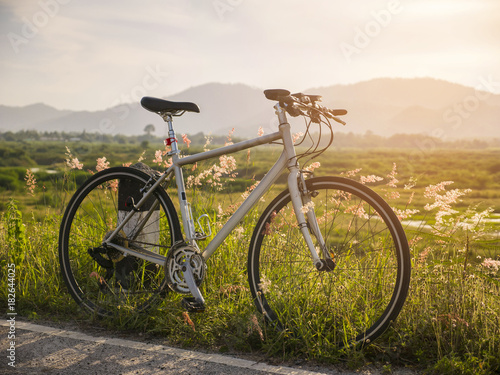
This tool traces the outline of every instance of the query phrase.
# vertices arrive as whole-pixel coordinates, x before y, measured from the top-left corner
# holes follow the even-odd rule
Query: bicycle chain
[[[142,241],[134,240],[130,240],[129,238],[129,244],[132,243],[140,244],[141,245],[145,245],[153,247],[157,247],[161,248],[170,249],[171,247],[171,246],[156,244],[158,243],[151,243]],[[141,249],[139,249],[133,248],[133,250],[140,252],[141,252]]]

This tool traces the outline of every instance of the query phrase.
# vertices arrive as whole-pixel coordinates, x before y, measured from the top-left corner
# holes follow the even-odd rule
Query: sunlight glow
[[[484,10],[484,6],[481,2],[463,1],[443,0],[441,1],[421,1],[409,3],[404,5],[407,10],[412,12],[413,15],[418,16],[422,15],[436,17],[441,17],[445,15],[452,15],[458,13],[463,13]]]

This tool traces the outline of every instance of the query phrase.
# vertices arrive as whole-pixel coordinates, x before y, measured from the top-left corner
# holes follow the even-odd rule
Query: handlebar
[[[301,115],[309,117],[313,122],[317,123],[321,122],[320,116],[322,115],[335,121],[343,125],[347,124],[336,116],[347,115],[347,111],[343,109],[329,109],[317,103],[320,102],[322,97],[319,95],[312,95],[300,93],[291,94],[290,91],[282,89],[270,89],[264,91],[266,98],[270,100],[278,101],[281,107],[283,107],[293,118]]]

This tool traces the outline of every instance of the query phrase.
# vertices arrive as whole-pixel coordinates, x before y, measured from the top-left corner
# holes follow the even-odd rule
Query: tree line
[[[485,139],[469,139],[445,140],[420,134],[397,134],[387,137],[368,132],[362,134],[335,132],[333,147],[347,148],[389,148],[422,149],[429,151],[433,149],[475,149],[500,148],[500,138]],[[0,132],[0,142],[42,142],[47,141],[81,143],[92,142],[136,145],[140,145],[144,148],[162,144],[165,138],[156,136],[145,130],[145,135],[127,135],[119,134],[115,135],[83,132],[66,132],[50,131],[40,132],[33,130],[22,130],[17,132]],[[191,146],[203,146],[206,142],[207,135],[201,132],[187,136],[191,142]],[[216,146],[223,145],[227,141],[228,135],[210,135],[211,140],[210,144]],[[230,141],[235,142],[243,139],[238,137],[233,137]],[[182,143],[182,139],[178,133],[179,142]]]

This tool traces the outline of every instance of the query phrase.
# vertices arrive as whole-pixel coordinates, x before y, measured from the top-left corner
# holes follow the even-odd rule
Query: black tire
[[[118,311],[131,312],[140,312],[146,310],[167,288],[163,267],[131,256],[123,257],[121,252],[101,247],[103,239],[117,227],[118,218],[124,216],[130,208],[131,196],[136,204],[142,196],[139,191],[151,177],[147,174],[134,168],[117,167],[107,169],[94,175],[79,188],[69,202],[62,220],[59,236],[59,259],[63,277],[70,293],[77,303],[94,313],[101,316],[115,315]],[[116,241],[125,247],[142,246],[166,256],[169,248],[177,241],[182,239],[179,220],[171,200],[163,189],[158,189],[146,204],[149,208],[155,202],[159,202],[158,207],[149,219],[139,235],[133,240],[128,237],[137,221],[131,220]],[[154,241],[157,246],[146,245]],[[124,204],[128,197],[128,209]]]
[[[248,272],[250,288],[257,308],[267,320],[275,323],[279,328],[294,332],[305,340],[312,340],[319,343],[333,343],[339,346],[355,346],[369,343],[383,333],[400,312],[408,292],[411,269],[408,242],[399,220],[387,203],[373,191],[360,183],[340,177],[324,177],[307,180],[308,190],[315,192],[312,199],[322,234],[329,250],[334,254],[336,268],[332,271],[317,271],[296,222],[288,189],[284,191],[269,204],[257,224],[252,237],[248,257]]]

